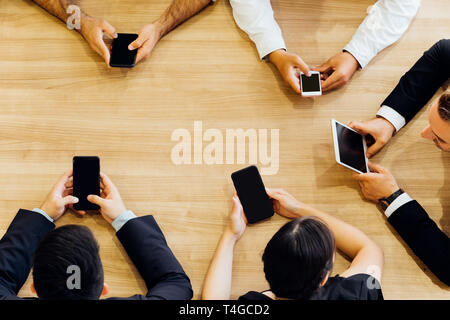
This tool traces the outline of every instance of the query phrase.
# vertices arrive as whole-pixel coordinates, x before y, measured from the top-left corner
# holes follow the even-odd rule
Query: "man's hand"
[[[86,198],[92,203],[97,204],[100,208],[100,212],[106,221],[111,224],[116,218],[126,211],[126,208],[116,187],[109,178],[109,177],[102,173],[100,173],[101,180],[100,183],[101,193],[101,197],[94,195],[90,195]]]
[[[129,45],[129,50],[138,50],[136,59],[136,63],[148,57],[151,53],[155,46],[162,36],[160,27],[158,23],[154,23],[146,25],[140,32],[139,36],[136,40]]]
[[[236,193],[233,196],[233,207],[229,217],[229,222],[226,231],[233,236],[236,240],[240,239],[246,228],[248,222],[246,217],[244,213],[242,205]]]
[[[103,39],[104,33],[108,34],[111,38],[116,38],[117,34],[114,27],[106,21],[102,19],[94,18],[84,13],[81,18],[81,27],[80,32],[84,38],[88,43],[92,49],[98,53],[104,60],[109,68],[110,56],[110,49],[105,43]]]
[[[287,83],[293,88],[296,93],[301,94],[300,82],[300,78],[298,70],[302,71],[304,74],[309,75],[310,70],[308,66],[298,55],[290,53],[280,49],[273,52],[269,55],[269,60],[276,66],[286,83]]]
[[[359,64],[357,60],[348,52],[342,52],[332,57],[326,62],[320,66],[311,69],[321,72],[321,77],[324,81],[322,83],[322,91],[327,91],[339,88],[346,84],[351,78],[358,68]]]
[[[300,215],[301,208],[305,206],[286,191],[282,189],[266,188],[267,193],[272,200],[274,211],[280,215],[291,219],[299,217]]]
[[[78,202],[80,200],[72,195],[73,190],[71,184],[70,179],[73,174],[72,170],[71,170],[64,173],[48,194],[40,209],[47,213],[52,219],[56,220],[62,216],[68,207]]]
[[[368,165],[371,172],[362,174],[354,173],[352,177],[359,182],[363,194],[365,198],[371,201],[376,202],[383,198],[387,198],[399,189],[399,187],[395,179],[389,171],[383,167],[370,162],[369,161]]]
[[[390,140],[393,135],[395,131],[395,127],[387,120],[381,117],[378,117],[371,120],[361,122],[359,121],[351,121],[348,126],[365,136],[369,136],[367,140],[368,144],[368,148],[366,154],[369,158],[375,154],[384,147],[385,144]]]

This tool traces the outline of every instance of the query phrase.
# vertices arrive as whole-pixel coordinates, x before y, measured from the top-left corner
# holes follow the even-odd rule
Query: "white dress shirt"
[[[382,50],[386,47],[397,41],[407,29],[411,21],[415,16],[420,5],[420,0],[379,0],[372,6],[368,8],[368,14],[355,33],[350,42],[346,45],[344,49],[352,54],[363,68]],[[229,0],[233,10],[233,15],[238,26],[247,33],[256,46],[261,59],[265,58],[268,54],[278,49],[287,49],[280,29],[274,17],[271,5],[270,0]]]
[[[230,3],[233,9],[233,15],[237,24],[242,30],[248,34],[250,38],[255,44],[261,59],[263,59],[269,54],[279,49],[287,49],[279,26],[275,19],[270,0],[230,0]]]

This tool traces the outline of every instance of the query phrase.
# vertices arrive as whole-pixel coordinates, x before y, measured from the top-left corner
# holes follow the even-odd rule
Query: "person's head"
[[[83,226],[71,225],[67,225],[58,228],[48,233],[40,242],[35,252],[33,259],[33,279],[32,290],[37,294],[40,299],[49,300],[96,300],[103,294],[108,293],[108,288],[104,281],[104,276],[103,269],[99,254],[99,247],[97,242],[89,228]]]
[[[284,225],[272,238],[267,245],[263,254],[264,272],[271,290],[277,297],[295,299],[309,299],[317,289],[325,284],[331,272],[334,263],[335,247],[335,240],[333,234],[323,222],[311,217],[298,218]]]
[[[444,151],[450,151],[450,92],[447,92],[441,95],[441,97],[434,102],[429,112],[429,125],[422,131],[421,135],[425,138],[431,140],[435,143],[438,148]]]

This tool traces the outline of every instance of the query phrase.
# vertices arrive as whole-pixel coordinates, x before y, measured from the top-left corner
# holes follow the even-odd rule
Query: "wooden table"
[[[70,167],[73,155],[97,155],[101,157],[101,167],[117,185],[127,206],[138,215],[153,214],[163,230],[170,246],[191,278],[195,294],[194,298],[199,298],[204,277],[232,204],[233,189],[230,174],[245,164],[207,164],[175,165],[170,158],[175,142],[170,140],[172,132],[178,128],[186,128],[193,134],[194,120],[202,121],[204,131],[214,127],[224,134],[227,128],[279,129],[279,169],[277,174],[263,176],[266,186],[282,187],[297,197],[360,228],[384,249],[386,259],[382,286],[386,299],[450,299],[450,291],[432,275],[395,233],[377,207],[363,200],[357,183],[351,179],[351,172],[335,164],[330,129],[331,117],[343,122],[371,118],[401,77],[428,48],[441,38],[448,37],[450,3],[446,0],[423,0],[417,16],[400,41],[383,51],[362,71],[357,72],[347,86],[313,101],[300,98],[286,85],[272,65],[259,61],[256,50],[245,34],[235,25],[229,3],[220,0],[165,37],[157,46],[149,59],[130,70],[108,69],[77,32],[68,31],[65,25],[29,1],[0,0],[0,234],[4,233],[19,208],[31,209],[39,205],[58,177]],[[431,142],[420,138],[420,131],[427,123],[428,104],[417,117],[394,138],[374,160],[392,170],[402,187],[425,207],[431,216],[444,230],[449,231],[450,194],[450,176],[449,155],[440,151]],[[343,48],[365,16],[367,7],[375,1],[325,0],[272,0],[274,9],[290,51],[299,53],[310,66],[319,65]],[[72,223],[90,226],[100,243],[106,281],[111,288],[109,296],[124,296],[146,292],[145,285],[115,236],[113,228],[97,214],[80,218],[70,211],[57,222],[57,226]],[[269,221],[248,229],[236,248],[233,274],[232,299],[250,290],[268,289],[262,270],[261,255],[267,241],[286,220],[276,215]],[[171,0],[98,2],[85,0],[84,8],[92,15],[104,17],[120,32],[137,32],[160,15]],[[334,273],[341,273],[350,263],[338,253]],[[31,296],[29,278],[19,295]]]

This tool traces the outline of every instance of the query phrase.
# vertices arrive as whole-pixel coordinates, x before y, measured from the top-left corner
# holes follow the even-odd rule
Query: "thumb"
[[[279,193],[275,192],[276,191],[270,188],[266,188],[266,192],[269,196],[271,198],[276,200],[280,200],[278,199],[282,196]]]
[[[367,150],[367,157],[369,158],[371,157],[380,151],[384,145],[384,144],[379,141],[375,141],[375,143],[370,146]]]
[[[382,173],[386,172],[386,169],[380,165],[374,163],[369,161],[368,164],[369,169],[371,172]]]
[[[233,195],[233,211],[237,209],[240,209],[242,206],[240,201],[237,195]]]
[[[105,200],[102,198],[96,195],[89,195],[87,198],[89,202],[99,205],[101,208],[103,205]]]
[[[369,132],[364,124],[365,123],[363,123],[359,121],[353,121],[349,123],[349,127],[355,130],[364,135],[371,133]]]
[[[328,61],[319,66],[317,66],[313,68],[311,68],[315,71],[320,71],[318,72],[322,73],[326,72],[330,70],[331,66],[328,62]]]
[[[145,39],[142,33],[140,34],[139,34],[138,38],[131,43],[128,48],[130,50],[134,50],[139,48],[144,44],[147,39]]]
[[[274,192],[269,188],[265,188],[266,192],[270,198],[274,198]]]
[[[68,196],[67,196],[62,199],[64,204],[64,206],[77,203],[79,202],[79,199],[76,197],[70,195]]]
[[[103,21],[102,26],[103,31],[107,33],[110,37],[115,38],[117,38],[117,34],[115,28],[110,24],[106,21]]]
[[[296,67],[305,74],[305,75],[310,76],[310,69],[308,65],[299,57],[297,56],[293,64]]]

